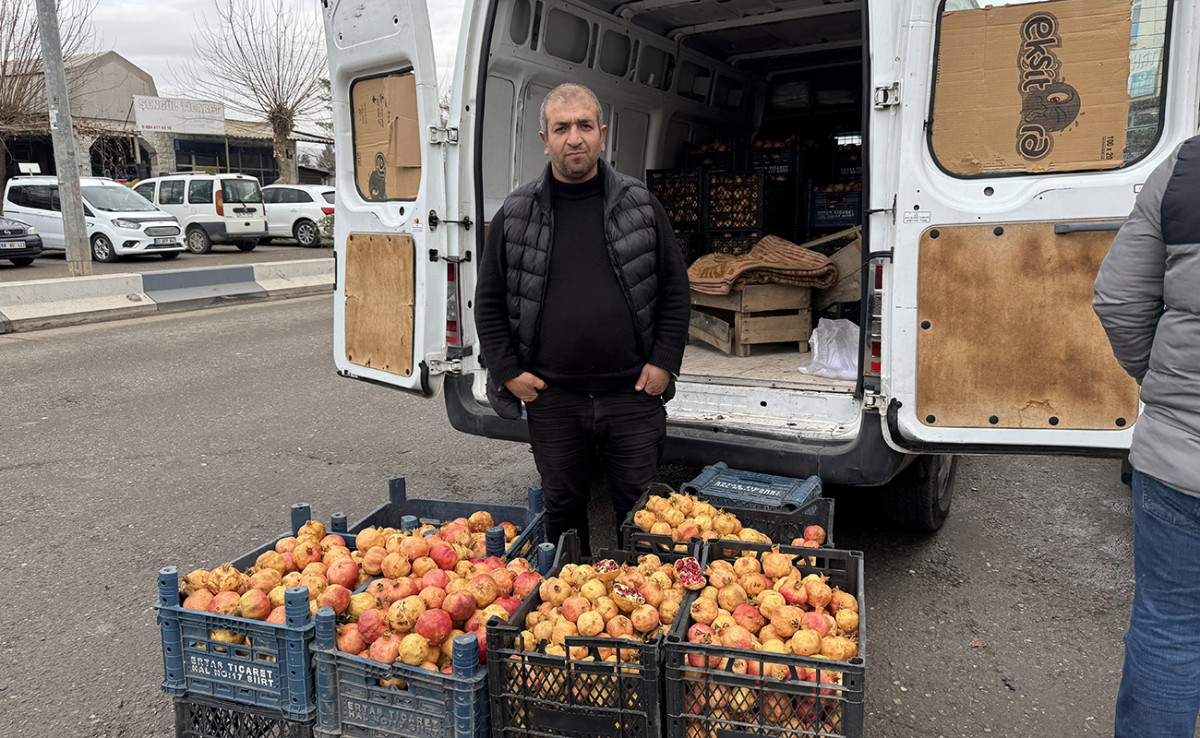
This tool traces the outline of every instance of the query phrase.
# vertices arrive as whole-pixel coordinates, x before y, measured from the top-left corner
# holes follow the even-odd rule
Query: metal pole
[[[58,181],[68,266],[70,276],[91,276],[92,269],[79,183],[80,173],[63,61],[55,0],[36,0],[42,49],[46,94]]]
[[[231,166],[230,153],[228,137],[227,135],[224,142],[225,143],[226,163],[226,172],[229,173],[231,172]]]

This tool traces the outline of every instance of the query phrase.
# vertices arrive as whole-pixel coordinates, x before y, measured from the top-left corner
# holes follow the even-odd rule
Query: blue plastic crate
[[[287,623],[283,625],[186,609],[181,606],[177,567],[164,567],[158,574],[159,601],[158,606],[164,664],[163,691],[174,696],[201,695],[265,709],[283,718],[301,721],[313,719],[316,710],[310,649],[314,634],[307,587],[288,588],[285,597]],[[244,644],[234,644],[215,640],[210,633],[216,629],[245,637]]]
[[[747,508],[776,509],[785,506],[793,510],[800,510],[822,495],[822,483],[820,477],[815,475],[802,479],[765,474],[729,468],[723,461],[705,467],[700,474],[680,487],[680,492],[706,499],[715,505],[724,504]]]
[[[496,523],[510,522],[522,529],[522,533],[504,551],[503,557],[506,561],[518,557],[535,560],[538,544],[545,542],[545,530],[542,489],[539,485],[528,489],[529,508],[476,502],[426,499],[408,499],[406,492],[406,482],[402,476],[389,480],[389,500],[350,527],[348,533],[353,534],[368,527],[390,527],[398,529],[410,528],[425,522],[439,524],[483,510],[490,513]],[[337,532],[337,520],[333,532]]]
[[[176,738],[313,738],[313,721],[292,721],[262,709],[196,696],[175,697],[174,704]]]

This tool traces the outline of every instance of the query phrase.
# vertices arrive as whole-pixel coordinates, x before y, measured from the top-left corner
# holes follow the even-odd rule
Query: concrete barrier
[[[141,274],[118,274],[62,279],[32,280],[0,284],[0,332],[24,331],[106,320],[112,320],[154,313],[158,308],[144,290]]]
[[[245,301],[267,299],[267,293],[255,280],[253,265],[239,265],[145,272],[142,276],[145,292],[157,305],[161,312],[212,306]]]
[[[332,291],[335,276],[333,259],[306,259],[253,264],[255,280],[271,297],[298,296]]]

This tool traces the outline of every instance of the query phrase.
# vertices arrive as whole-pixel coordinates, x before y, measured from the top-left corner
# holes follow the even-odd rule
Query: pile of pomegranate
[[[668,537],[677,542],[686,542],[693,538],[700,538],[704,540],[722,539],[756,543],[772,543],[768,537],[756,529],[744,527],[741,521],[734,514],[725,512],[694,496],[672,493],[668,496],[649,495],[643,508],[634,512],[633,523],[644,532]]]

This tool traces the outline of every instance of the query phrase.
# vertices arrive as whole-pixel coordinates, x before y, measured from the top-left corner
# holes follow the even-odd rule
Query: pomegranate
[[[241,616],[247,618],[255,620],[264,620],[269,615],[272,608],[268,596],[264,592],[259,589],[250,589],[240,597],[240,604]]]
[[[441,608],[446,596],[445,590],[437,587],[430,586],[423,589],[418,593],[418,597],[422,600],[427,610]]]
[[[317,598],[318,607],[331,607],[339,615],[348,608],[352,594],[350,590],[340,585],[334,584],[325,589]]]
[[[541,575],[535,572],[528,571],[517,575],[513,582],[513,595],[520,600],[524,600],[541,582]]]
[[[336,584],[352,590],[357,581],[359,573],[359,567],[351,558],[342,558],[332,562],[327,568],[325,575],[326,580],[331,584]]]
[[[186,598],[182,604],[183,608],[200,611],[208,611],[209,605],[214,597],[213,593],[206,588],[202,588],[195,591]]]
[[[794,576],[788,576],[777,584],[775,591],[781,595],[788,605],[800,606],[808,603],[808,589],[800,579]]]
[[[605,596],[597,599],[593,606],[594,610],[600,613],[606,623],[614,617],[620,614],[620,610],[611,598]]]
[[[614,583],[611,598],[621,612],[628,613],[645,603],[645,599],[639,594],[635,588],[619,583]]]
[[[719,588],[735,583],[738,579],[732,567],[717,567],[715,563],[714,565],[710,566],[707,574],[708,578],[707,584],[714,587]],[[716,562],[726,564],[728,562]]]
[[[646,581],[646,577],[639,571],[635,569],[629,569],[625,568],[617,577],[616,582],[632,588],[636,590],[642,586]]]
[[[704,636],[709,636],[710,642],[714,633],[710,627],[704,624],[696,623],[689,627],[686,637],[689,643],[699,643]]]
[[[360,532],[356,536],[355,546],[358,551],[365,553],[374,547],[386,547],[386,538],[380,529],[373,528],[366,528]]]
[[[405,556],[397,551],[387,553],[380,563],[380,572],[383,576],[394,579],[403,576],[408,576],[412,571],[411,561]]]
[[[494,602],[499,593],[498,588],[494,580],[488,574],[480,574],[469,580],[467,590],[475,597],[477,608],[483,608]]]
[[[819,525],[810,525],[805,528],[804,533],[804,539],[814,541],[819,545],[824,543],[826,538],[826,533],[823,527]]]
[[[478,633],[484,626],[486,622],[485,610],[476,610],[470,617],[463,626],[465,631],[469,633]]]
[[[674,600],[665,600],[659,605],[658,610],[661,622],[665,624],[673,624],[676,616],[681,606],[679,602]]]
[[[741,586],[735,583],[727,586],[719,590],[717,600],[720,607],[725,610],[732,612],[739,606],[747,603],[748,600],[747,593]]]
[[[412,569],[410,575],[419,579],[433,569],[440,568],[436,562],[430,556],[425,556],[412,560]]]
[[[293,556],[293,560],[297,569],[302,571],[311,563],[316,562],[320,562],[323,554],[317,541],[309,537],[298,537],[296,545],[291,552]]]
[[[285,606],[276,606],[271,611],[266,620],[267,623],[282,625],[286,625],[287,621],[286,610]]]
[[[761,593],[757,600],[758,607],[763,616],[769,620],[775,608],[780,605],[788,604],[783,596],[779,592],[772,590],[768,590]]]
[[[774,610],[770,623],[777,634],[782,638],[790,638],[795,632],[801,628],[802,618],[804,614],[800,608],[792,605],[783,605]]]
[[[753,556],[742,555],[733,563],[735,574],[739,578],[747,574],[756,573],[761,573],[762,569],[759,560]]]
[[[809,605],[815,608],[823,608],[831,602],[832,590],[825,582],[818,579],[807,579],[805,582],[805,587],[807,591],[807,601]]]
[[[468,527],[471,532],[484,533],[490,528],[495,526],[493,518],[491,514],[485,511],[479,511],[472,514],[468,519]]]
[[[733,611],[732,616],[737,624],[748,631],[753,634],[757,634],[766,623],[766,619],[758,608],[750,604],[741,604]]]
[[[307,574],[314,574],[323,578],[325,577],[326,570],[326,566],[322,561],[317,561],[308,564],[302,571],[302,575]]]
[[[751,573],[740,578],[737,583],[744,589],[749,597],[754,597],[764,591],[771,589],[772,581],[763,574],[759,573]]]
[[[471,530],[465,525],[456,523],[452,523],[445,526],[441,532],[441,539],[450,544],[457,544],[470,547],[472,541]]]
[[[643,598],[646,604],[650,605],[656,608],[660,605],[664,598],[663,589],[652,579],[651,579],[638,588],[638,592]]]
[[[352,623],[342,627],[337,636],[337,646],[338,650],[349,653],[356,654],[367,648],[367,644],[360,634],[357,624]]]
[[[349,603],[346,610],[346,616],[352,620],[358,620],[365,611],[369,609],[377,608],[379,604],[378,598],[371,594],[366,592],[351,595]],[[272,597],[272,603],[275,604],[274,600]]]
[[[256,560],[255,565],[255,569],[260,572],[267,569],[274,570],[281,576],[286,573],[286,565],[283,556],[278,552],[273,550],[262,553]]]
[[[858,630],[859,622],[859,616],[857,612],[843,608],[838,611],[835,617],[837,629],[845,633],[852,633]]]
[[[793,653],[800,656],[810,656],[821,652],[822,643],[822,639],[819,633],[815,630],[803,629],[796,632],[790,640],[790,646]]]
[[[773,548],[771,553],[764,554],[761,561],[762,573],[772,580],[777,580],[791,574],[793,567],[793,555],[779,553],[778,545]]]
[[[452,546],[442,542],[436,541],[430,544],[428,557],[433,560],[437,567],[442,570],[453,570],[460,560],[460,556]]]
[[[451,578],[445,570],[439,568],[431,570],[421,577],[420,581],[418,586],[422,589],[432,587],[443,589],[447,586]]]
[[[720,638],[722,645],[731,648],[746,649],[748,650],[754,648],[754,640],[750,631],[743,627],[738,625],[734,625],[727,628],[720,634]]]
[[[774,627],[769,622],[762,627],[757,635],[760,641],[765,644],[766,643],[773,640],[777,640],[782,641],[782,639],[776,631]]]
[[[589,602],[594,603],[599,599],[607,595],[607,587],[599,579],[593,578],[585,582],[580,588],[580,595],[588,600]]]
[[[511,618],[521,606],[521,601],[511,596],[502,596],[497,598],[493,605],[497,605],[503,608],[508,614],[508,618]]]
[[[541,583],[539,590],[539,594],[544,603],[549,603],[553,606],[561,605],[571,594],[570,588],[560,579],[556,577],[550,577]]]
[[[489,556],[482,561],[490,570],[505,569],[504,560],[496,556]]]
[[[236,592],[241,586],[243,575],[226,562],[210,572],[206,582],[207,589],[214,595],[224,591],[231,591]]]
[[[289,553],[294,549],[297,539],[292,536],[288,536],[280,539],[275,545],[275,551],[281,554]]]
[[[576,626],[580,635],[587,637],[593,637],[598,635],[603,632],[606,625],[602,617],[598,612],[593,611],[589,611],[581,614],[579,618],[576,622]]]
[[[822,611],[816,610],[804,613],[801,619],[800,626],[803,629],[815,630],[823,639],[830,635],[833,630],[836,626],[836,622],[833,617]]]
[[[365,611],[361,614],[357,622],[358,629],[365,642],[369,644],[374,642],[380,638],[384,633],[386,629],[385,612],[376,608],[372,608]]]
[[[207,589],[206,585],[208,576],[210,573],[208,570],[196,569],[180,579],[179,583],[182,596],[186,598],[199,589]]]
[[[241,615],[241,597],[236,591],[221,591],[212,597],[207,608],[208,612],[221,615],[233,616],[237,617]]]
[[[417,536],[409,535],[400,542],[398,552],[407,557],[412,561],[428,556],[430,549],[430,544],[428,540]]]
[[[830,612],[835,614],[843,608],[858,613],[858,602],[855,596],[838,588],[834,588],[827,608]]]
[[[649,604],[645,604],[636,608],[629,617],[634,629],[641,633],[649,633],[659,626],[661,622],[658,610]]]
[[[591,611],[592,607],[590,602],[585,597],[579,596],[572,596],[563,602],[562,607],[562,616],[573,623],[577,623],[579,618],[583,613]]]
[[[454,622],[464,622],[472,616],[476,609],[476,601],[473,594],[465,590],[448,593],[444,599],[441,608],[449,614]]]
[[[719,613],[719,607],[716,601],[708,598],[697,598],[692,604],[690,608],[690,614],[693,620],[706,625],[711,623],[715,620]]]
[[[717,635],[721,636],[726,629],[737,624],[729,611],[721,609],[714,620],[709,625]]]
[[[453,624],[450,615],[441,609],[428,609],[418,617],[415,627],[415,632],[423,638],[430,645],[439,645],[445,641],[453,629]]]
[[[382,572],[382,561],[389,555],[385,548],[381,546],[375,546],[363,554],[361,565],[362,570],[373,576],[378,575]]]
[[[386,633],[370,644],[369,651],[369,658],[378,662],[390,665],[394,663],[399,657],[400,645],[401,642],[400,637],[393,633]],[[422,653],[424,650],[424,644],[422,644]]]
[[[620,638],[632,635],[634,627],[632,621],[624,615],[617,615],[608,621],[605,627],[605,631],[613,638]]]
[[[413,596],[393,603],[389,608],[385,619],[390,630],[398,634],[408,633],[414,628],[417,620],[425,610],[424,604],[419,597]]]
[[[310,573],[302,575],[299,582],[299,586],[308,587],[309,599],[315,601],[319,594],[328,587],[328,583],[322,576]]]
[[[496,584],[500,596],[504,596],[512,594],[515,575],[509,570],[503,567],[495,568],[487,574]]]
[[[621,572],[621,569],[613,559],[604,559],[594,564],[593,567],[596,577],[603,582],[609,582],[614,581]]]

